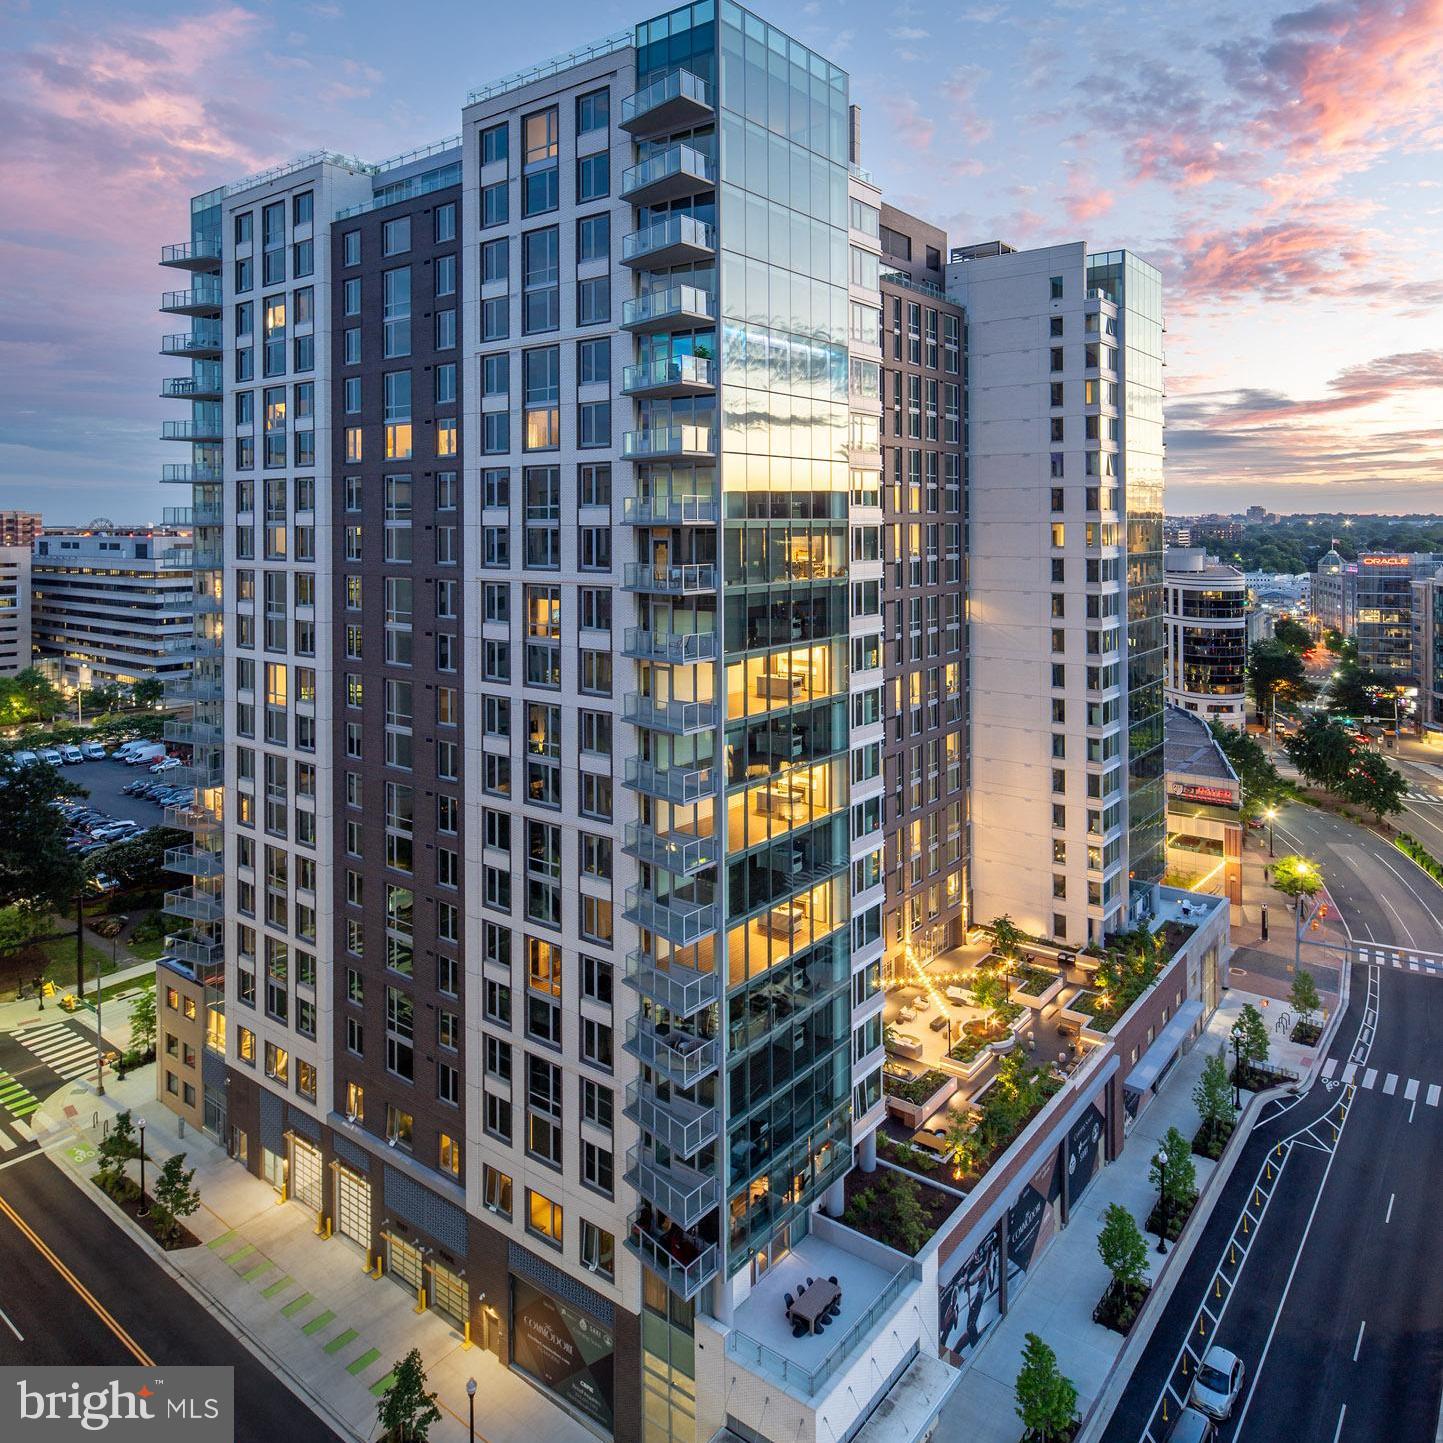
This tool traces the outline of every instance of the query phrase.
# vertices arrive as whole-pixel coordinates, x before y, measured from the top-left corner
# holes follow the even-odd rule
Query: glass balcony
[[[715,773],[710,766],[661,766],[637,756],[625,758],[624,781],[630,789],[680,804],[688,804],[714,794],[716,787]]]
[[[223,916],[224,904],[219,893],[195,887],[165,893],[163,911],[168,914],[200,921],[217,921]]]
[[[162,246],[160,265],[203,272],[219,272],[222,253],[220,240],[203,239]]]
[[[224,439],[220,421],[173,420],[163,422],[160,439],[188,442],[217,443]]]
[[[620,198],[636,206],[654,206],[716,187],[715,163],[698,149],[683,142],[676,142],[641,162],[622,171]]]
[[[673,216],[643,228],[624,237],[622,249],[623,264],[639,269],[663,270],[672,266],[711,260],[715,254],[715,228],[691,216],[682,214]]]
[[[224,348],[220,325],[216,323],[198,325],[189,332],[168,334],[162,337],[160,354],[168,356],[215,359],[222,358]]]
[[[163,727],[163,736],[166,741],[184,745],[220,745],[223,740],[223,728],[219,723],[195,720],[167,720]]]
[[[223,480],[223,471],[219,465],[180,463],[163,465],[161,481],[165,484],[197,484],[218,483]]]
[[[675,875],[685,876],[717,861],[719,850],[718,838],[714,834],[703,836],[685,832],[659,833],[640,821],[633,821],[626,824],[624,849],[628,854],[644,862],[659,866]]]
[[[686,330],[710,326],[715,324],[715,305],[713,297],[701,288],[690,285],[675,285],[626,300],[622,305],[621,326],[632,331],[667,331]]]
[[[675,735],[687,735],[716,727],[719,714],[718,706],[713,702],[669,700],[665,701],[632,693],[624,701],[624,718],[634,725]]]
[[[642,136],[687,129],[702,123],[713,114],[710,88],[704,80],[686,69],[678,68],[654,80],[632,95],[622,98],[619,127],[631,134]]]
[[[166,292],[162,294],[159,310],[166,313],[200,317],[218,317],[222,308],[222,287],[217,283],[198,283],[190,289]]]
[[[223,760],[218,751],[210,754],[202,752],[196,756],[191,765],[174,769],[166,775],[173,780],[176,786],[191,786],[201,790],[222,786],[224,782]]]
[[[191,568],[197,571],[218,570],[223,567],[223,552],[218,549],[211,549],[193,546],[190,560]]]
[[[659,1097],[652,1086],[637,1079],[628,1085],[624,1112],[633,1121],[678,1153],[689,1157],[719,1135],[719,1113],[715,1107],[706,1107],[677,1096],[667,1098]]]
[[[192,377],[169,377],[162,381],[160,396],[165,399],[192,400],[220,400],[223,394],[221,383],[218,377]]]
[[[624,632],[623,653],[633,658],[680,665],[702,662],[714,661],[719,653],[718,638],[716,632],[678,633],[661,633],[645,628],[627,628]]]
[[[633,1147],[627,1155],[626,1179],[640,1194],[683,1227],[692,1227],[707,1213],[718,1206],[720,1188],[716,1177],[675,1161],[667,1165],[660,1164],[653,1156],[647,1156],[640,1147]]]
[[[667,495],[627,497],[623,499],[623,520],[628,524],[650,527],[668,527],[686,525],[716,525],[720,516],[720,504],[716,498],[696,495],[671,496]]]
[[[622,438],[622,454],[624,458],[636,461],[671,459],[694,459],[709,458],[715,451],[714,435],[709,428],[682,425],[657,427],[646,430],[625,432]]]
[[[720,1000],[721,979],[719,974],[676,965],[660,966],[654,954],[638,950],[628,954],[625,966],[625,982],[642,996],[654,1001],[678,1017],[689,1017]]]
[[[626,889],[624,916],[635,925],[681,946],[688,945],[715,931],[718,924],[718,906],[713,902],[702,902],[683,898],[674,892],[661,899],[649,889],[639,885]]]
[[[717,570],[714,564],[707,563],[660,566],[642,562],[625,564],[623,575],[624,589],[652,594],[681,595],[715,592],[718,583]]]
[[[224,524],[224,509],[220,502],[195,504],[190,509],[189,523],[196,527],[220,526]],[[207,477],[194,478],[203,481],[211,479]],[[214,468],[217,472],[217,480],[220,468]]]
[[[710,393],[715,390],[715,367],[709,358],[690,355],[676,357],[627,366],[624,370],[622,392],[633,397],[668,398]]]
[[[221,959],[224,944],[219,940],[207,940],[202,936],[177,934],[166,936],[164,940],[165,951],[170,955],[194,967],[207,967]]]
[[[191,805],[165,808],[163,814],[164,824],[177,830],[187,831],[197,838],[217,835],[220,829],[220,819],[206,807]]]
[[[220,854],[201,847],[187,845],[166,849],[163,864],[166,870],[186,875],[202,877],[214,877],[223,875],[223,859]]]
[[[633,1215],[625,1244],[647,1268],[660,1277],[672,1293],[684,1300],[693,1298],[718,1272],[721,1255],[717,1246],[690,1239],[673,1229],[674,1236],[658,1237],[651,1230],[650,1208],[643,1208]]]

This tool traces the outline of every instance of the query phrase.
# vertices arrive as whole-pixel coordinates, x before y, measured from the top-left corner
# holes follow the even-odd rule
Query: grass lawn
[[[44,977],[53,982],[61,993],[74,990],[76,978],[75,939],[71,936],[50,939],[37,945],[47,959],[44,968]],[[91,991],[98,970],[99,975],[106,975],[117,969],[108,949],[102,950],[87,943],[84,948],[84,968],[87,994]]]
[[[158,938],[145,941],[124,944],[132,955],[139,960],[152,962],[158,959],[164,952],[164,938]]]
[[[108,985],[101,989],[100,998],[102,1006],[109,1005],[116,997],[132,997],[142,991],[153,991],[155,982],[153,978],[136,978]],[[86,1003],[93,1003],[95,999],[94,988],[88,988],[85,999]]]

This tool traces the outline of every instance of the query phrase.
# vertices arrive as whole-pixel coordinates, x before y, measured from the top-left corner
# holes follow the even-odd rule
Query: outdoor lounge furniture
[[[807,1287],[801,1292],[792,1308],[794,1326],[799,1320],[807,1330],[814,1333],[825,1328],[830,1323],[834,1304],[840,1300],[841,1290],[836,1284],[827,1279],[813,1281],[809,1279]]]
[[[909,1003],[902,1005],[899,1009],[897,1016],[899,1021],[909,1023],[913,1022],[916,1018],[916,1009]]]
[[[966,1006],[971,1004],[970,996],[964,988],[952,984],[945,989],[945,995],[948,1001],[958,1006]]]

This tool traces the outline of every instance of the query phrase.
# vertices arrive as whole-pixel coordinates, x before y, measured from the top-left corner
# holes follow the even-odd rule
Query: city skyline
[[[1435,423],[1443,355],[1429,344],[1443,285],[1427,268],[1443,224],[1426,153],[1443,117],[1443,5],[1421,0],[1390,10],[1350,4],[1208,16],[1207,26],[1133,4],[1094,15],[1079,34],[1074,5],[972,6],[953,18],[908,5],[882,15],[810,2],[778,5],[775,19],[851,68],[863,119],[863,161],[898,202],[945,229],[952,245],[999,238],[1024,247],[1082,239],[1095,248],[1125,243],[1160,267],[1168,293],[1169,511],[1236,510],[1255,500],[1280,510],[1443,510],[1443,432]],[[348,139],[371,161],[448,134],[465,90],[630,19],[623,6],[580,14],[563,5],[540,27],[503,15],[488,23],[487,53],[391,47],[377,5],[312,3],[281,16],[235,4],[195,15],[161,4],[139,17],[80,4],[41,16],[16,12],[5,115],[12,137],[12,216],[3,233],[11,332],[0,358],[11,406],[0,441],[0,504],[23,505],[41,493],[53,522],[158,519],[165,498],[151,478],[167,451],[159,440],[161,360],[152,356],[147,330],[153,255],[168,236],[170,198]],[[57,257],[93,255],[85,288]],[[469,24],[457,8],[441,7],[433,24]]]

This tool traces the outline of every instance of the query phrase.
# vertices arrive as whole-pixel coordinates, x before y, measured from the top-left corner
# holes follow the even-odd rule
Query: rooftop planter
[[[956,1194],[945,1191],[899,1169],[881,1166],[868,1174],[855,1167],[846,1174],[844,1223],[858,1232],[915,1258],[962,1201]]]
[[[1040,1010],[1060,994],[1065,981],[1059,972],[1032,966],[1023,966],[1012,973],[1009,1001]]]
[[[1009,1052],[1016,1044],[1015,1024],[1024,1017],[1026,1010],[1021,1004],[1009,1002],[1002,1009],[985,1019],[977,1019],[963,1025],[961,1037],[948,1054],[950,1060],[965,1069],[975,1070],[971,1065],[979,1059],[985,1059],[989,1054]]]
[[[955,1093],[959,1084],[959,1078],[935,1068],[917,1074],[906,1074],[890,1069],[884,1072],[884,1093],[888,1112],[910,1128],[917,1129]]]

